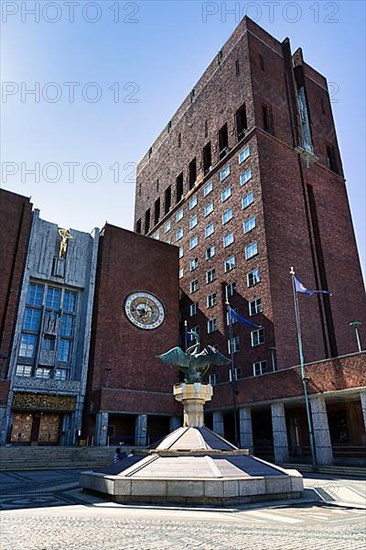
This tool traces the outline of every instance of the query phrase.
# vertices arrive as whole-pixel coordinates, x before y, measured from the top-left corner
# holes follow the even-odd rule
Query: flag
[[[314,290],[308,290],[299,280],[296,276],[294,276],[295,286],[296,292],[303,293],[308,295],[319,294],[326,294],[330,295],[329,291],[322,290],[318,290],[312,291]]]
[[[254,328],[258,329],[262,328],[262,327],[246,319],[229,306],[228,308],[229,318],[229,323],[238,322],[241,324],[247,325]]]

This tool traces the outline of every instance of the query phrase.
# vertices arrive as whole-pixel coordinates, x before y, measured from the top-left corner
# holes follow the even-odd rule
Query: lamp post
[[[358,330],[362,324],[362,323],[358,321],[354,321],[350,323],[350,326],[354,328],[355,332],[358,349],[359,352],[363,351],[362,350],[361,338],[360,337],[359,330]]]

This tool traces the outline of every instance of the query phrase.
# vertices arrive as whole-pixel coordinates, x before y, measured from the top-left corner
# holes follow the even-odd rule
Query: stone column
[[[6,444],[7,434],[7,427],[6,416],[7,410],[6,406],[4,407],[0,407],[0,445],[2,446]]]
[[[224,437],[224,424],[223,413],[220,411],[214,411],[213,414],[213,431],[219,435],[223,437]]]
[[[100,446],[106,446],[108,439],[108,418],[109,416],[107,412],[99,412],[96,414],[95,429],[95,445]]]
[[[274,451],[275,463],[281,463],[288,462],[289,458],[288,445],[287,431],[285,414],[284,403],[273,403],[271,406],[272,426],[273,436]]]
[[[141,414],[136,416],[135,425],[135,444],[138,446],[147,446],[147,427],[148,419],[147,415],[146,415]]]
[[[248,449],[250,453],[253,453],[253,437],[252,426],[251,407],[244,407],[239,409],[239,416],[240,446],[244,449]]]
[[[366,391],[362,391],[361,393],[360,391],[360,398],[362,411],[363,415],[364,423],[364,429],[366,433]]]
[[[327,414],[325,401],[324,397],[314,397],[310,399],[310,404],[312,419],[315,444],[315,451],[318,465],[329,465],[333,464],[333,455]]]
[[[181,418],[178,416],[171,416],[170,419],[170,432],[174,431],[180,427],[181,427]]]

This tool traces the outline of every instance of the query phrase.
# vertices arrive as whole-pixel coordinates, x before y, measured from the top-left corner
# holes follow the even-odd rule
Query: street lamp
[[[350,327],[351,326],[355,329],[356,339],[359,353],[360,352],[362,351],[361,338],[360,340],[359,328],[362,324],[362,323],[358,321],[354,321],[350,323]]]

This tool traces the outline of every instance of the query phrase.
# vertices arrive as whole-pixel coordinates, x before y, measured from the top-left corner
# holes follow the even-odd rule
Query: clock
[[[163,303],[155,296],[148,292],[140,291],[142,292],[135,292],[128,295],[125,301],[125,312],[128,319],[136,326],[142,329],[150,330],[158,328],[163,323],[165,316],[165,311]]]

